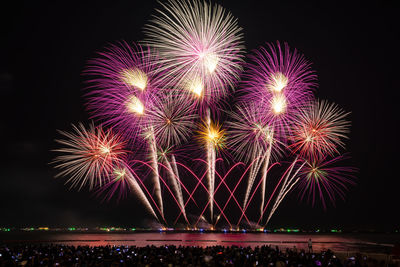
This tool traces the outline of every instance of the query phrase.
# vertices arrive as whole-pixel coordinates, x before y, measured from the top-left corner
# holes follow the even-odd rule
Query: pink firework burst
[[[244,49],[241,30],[235,18],[220,5],[212,5],[204,1],[192,0],[188,1],[176,0],[170,0],[165,3],[161,3],[163,10],[158,10],[158,15],[153,17],[151,24],[145,26],[146,43],[158,50],[165,68],[173,78],[172,82],[200,104],[208,106],[215,104],[220,98],[226,95],[229,87],[233,87],[239,77]]]
[[[243,92],[245,99],[260,103],[263,112],[269,115],[269,119],[275,130],[275,136],[283,138],[288,132],[291,121],[299,109],[313,97],[312,91],[316,84],[316,75],[311,69],[310,64],[296,49],[291,50],[286,42],[282,48],[278,41],[276,45],[271,44],[267,44],[267,47],[261,47],[252,54],[249,58],[252,62],[247,65],[248,69],[243,82],[241,91]]]
[[[62,155],[57,156],[53,162],[56,168],[60,170],[58,176],[62,176],[69,177],[66,183],[71,183],[71,187],[78,187],[80,190],[84,185],[88,184],[90,189],[96,186],[102,186],[109,179],[109,175],[115,166],[126,160],[127,152],[124,148],[124,142],[119,135],[114,135],[111,130],[104,131],[101,127],[95,127],[92,123],[88,130],[80,123],[78,126],[72,125],[74,131],[70,133],[59,131],[67,139],[60,139],[55,141],[64,147],[54,150]]]
[[[346,156],[339,156],[329,160],[328,161],[325,157],[308,161],[306,163],[299,174],[300,178],[297,187],[301,190],[300,197],[302,200],[307,194],[308,201],[312,200],[312,205],[314,206],[317,196],[321,201],[325,210],[326,208],[326,196],[330,201],[334,206],[338,195],[343,201],[345,196],[345,191],[347,191],[349,185],[355,185],[355,178],[353,174],[357,171],[352,167],[348,167],[338,166],[338,162],[346,158]]]
[[[349,132],[350,122],[345,118],[349,115],[335,104],[324,101],[315,100],[311,104],[300,110],[292,126],[290,139],[293,143],[289,146],[294,153],[297,153],[310,159],[318,158],[327,154],[332,156],[335,154],[339,154],[339,148],[344,146],[343,139],[348,139],[347,135]]]
[[[103,120],[106,125],[111,125],[117,128],[126,134],[132,140],[134,140],[146,124],[148,111],[157,97],[157,94],[162,90],[165,83],[165,77],[160,70],[160,65],[157,56],[151,53],[149,49],[145,50],[139,45],[130,46],[125,41],[116,45],[111,45],[105,52],[99,53],[100,57],[91,61],[85,73],[90,75],[89,84],[90,91],[87,93],[88,101],[88,108],[95,118]]]

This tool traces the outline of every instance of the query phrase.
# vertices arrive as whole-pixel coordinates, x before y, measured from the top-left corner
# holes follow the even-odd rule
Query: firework
[[[157,58],[148,48],[147,50],[138,45],[133,44],[132,46],[123,42],[116,45],[112,45],[107,48],[105,52],[99,53],[99,57],[91,61],[85,73],[90,76],[87,96],[88,100],[88,108],[95,118],[101,119],[107,125],[111,125],[115,128],[117,128],[128,137],[131,142],[135,141],[137,136],[147,124],[147,113],[157,98],[157,94],[163,89],[165,82],[164,74],[160,70],[161,66],[158,62]]]
[[[323,192],[327,194],[332,203],[335,201],[334,193],[336,193],[343,198],[343,189],[346,189],[345,183],[351,183],[351,180],[345,178],[346,171],[352,170],[348,168],[338,167],[337,169],[328,167],[329,165],[338,161],[341,157],[335,158],[330,161],[324,162],[326,155],[333,155],[339,153],[338,147],[344,147],[343,138],[347,138],[346,134],[349,132],[350,123],[345,119],[348,113],[346,113],[335,104],[331,104],[325,101],[320,101],[316,100],[299,111],[295,121],[292,126],[290,139],[294,142],[289,146],[293,152],[304,158],[294,175],[290,178],[286,177],[268,217],[267,223],[284,198],[297,183],[305,189],[309,189],[303,191],[302,197],[303,199],[305,191],[309,191],[309,199],[312,194],[313,201],[313,205],[315,200],[315,192],[318,190],[324,208],[326,208]],[[292,164],[296,163],[298,156]],[[344,177],[340,176],[341,170]],[[329,172],[333,173],[332,177]]]
[[[100,127],[95,127],[92,123],[87,130],[81,123],[78,126],[72,125],[73,131],[71,133],[59,131],[67,139],[60,139],[55,141],[64,147],[54,150],[62,154],[57,156],[53,162],[56,168],[61,170],[57,176],[62,176],[69,177],[66,183],[71,183],[71,187],[78,187],[80,190],[84,185],[88,184],[91,190],[96,186],[101,186],[109,179],[109,175],[115,166],[122,162],[126,158],[127,152],[124,148],[124,143],[119,135],[114,135],[110,130],[105,131]]]
[[[294,153],[298,152],[300,155],[308,157],[310,159],[315,159],[327,154],[332,156],[339,153],[339,148],[344,146],[342,139],[346,139],[349,131],[350,122],[345,119],[349,113],[347,113],[337,106],[336,104],[325,101],[320,101],[316,100],[307,107],[299,112],[291,131],[291,137],[292,143],[290,147]]]
[[[221,128],[221,125],[203,121],[203,123],[199,126],[199,130],[197,131],[198,135],[198,140],[205,146],[206,146],[210,145],[216,149],[221,149],[225,147],[225,130]]]
[[[126,178],[126,171],[123,167],[115,166],[109,175],[109,181],[98,187],[97,194],[99,197],[104,194],[103,201],[109,201],[116,196],[117,202],[118,202],[127,197],[130,190],[130,186]]]
[[[249,226],[254,226],[245,213],[259,188],[261,194],[259,223],[264,222],[263,215],[268,210],[267,224],[287,195],[295,188],[301,189],[300,197],[311,199],[313,205],[319,196],[325,209],[327,198],[333,203],[337,197],[343,198],[348,184],[354,184],[351,168],[337,166],[342,156],[338,156],[347,136],[350,123],[346,119],[348,114],[334,104],[314,100],[314,89],[316,85],[316,76],[309,62],[295,49],[290,49],[287,43],[268,44],[250,54],[243,81],[240,85],[236,110],[220,117],[227,96],[237,86],[242,69],[244,48],[242,31],[235,17],[219,5],[200,0],[167,0],[160,8],[149,24],[145,26],[145,47],[124,42],[109,46],[94,59],[90,61],[84,73],[88,76],[87,107],[93,117],[111,130],[106,131],[93,125],[86,129],[81,124],[73,127],[73,133],[62,132],[65,139],[56,141],[63,146],[55,151],[62,153],[54,159],[55,167],[60,170],[58,176],[67,176],[71,187],[81,188],[86,185],[91,189],[95,188],[109,200],[115,196],[120,200],[130,192],[134,193],[152,216],[167,223],[164,216],[163,191],[170,193],[180,211],[175,224],[182,215],[189,226],[186,206],[191,199],[199,207],[193,196],[198,188],[207,194],[207,201],[193,226],[197,226],[200,220],[213,230],[223,217],[233,229],[225,210],[230,200],[234,201],[241,213],[237,226],[244,217]],[[203,162],[207,169],[199,176],[189,167],[177,160],[181,157],[180,153],[196,131],[198,140],[205,151],[205,159],[192,159],[197,162]],[[266,198],[267,175],[272,167],[282,165],[279,161],[287,149],[292,162],[287,164],[280,178],[268,181],[273,193]],[[232,149],[238,161],[230,168],[225,168],[223,156],[216,158],[227,148]],[[247,165],[232,189],[224,180],[238,166]],[[243,204],[239,202],[235,194],[244,179],[248,178]],[[227,200],[222,206],[216,195],[221,188],[229,193]],[[216,121],[227,117],[227,134]],[[191,190],[183,182],[189,180],[188,176],[193,177],[196,185]],[[128,163],[126,145],[135,152]],[[216,163],[223,165],[222,169],[229,171],[222,176]],[[210,219],[203,216],[209,209]],[[214,218],[214,207],[220,211]],[[188,198],[184,199],[183,189]],[[326,160],[327,156],[334,159]]]
[[[292,188],[296,185],[300,178],[299,178],[298,174],[305,164],[305,162],[302,162],[296,157],[289,167],[281,177],[275,188],[262,212],[257,224],[261,222],[264,214],[270,202],[276,191],[279,187],[282,181],[284,181],[283,182],[280,188],[279,193],[275,200],[274,204],[270,212],[264,227],[266,226],[278,207],[281,203],[282,201],[289,192],[291,192]],[[300,165],[292,175],[293,170],[296,165],[296,163],[299,163],[300,161]]]
[[[334,206],[337,196],[344,200],[345,191],[348,191],[348,185],[355,185],[354,176],[355,169],[351,167],[346,167],[338,165],[338,163],[346,158],[346,156],[339,156],[331,159],[326,159],[326,157],[320,158],[315,158],[309,161],[307,161],[299,176],[301,177],[297,186],[300,190],[300,196],[302,200],[308,194],[308,201],[312,200],[312,205],[314,206],[317,195],[318,196],[325,210],[326,208],[326,196]]]
[[[282,48],[278,41],[276,46],[272,44],[267,44],[267,48],[261,47],[248,57],[252,61],[248,65],[248,71],[245,75],[245,79],[241,87],[246,101],[251,101],[260,105],[269,118],[270,124],[274,129],[276,138],[286,139],[290,123],[298,111],[312,96],[312,91],[315,86],[316,77],[309,64],[304,57],[295,50],[291,51],[287,43]]]
[[[88,105],[89,109],[94,113],[94,117],[98,117],[104,120],[106,125],[112,125],[122,131],[129,139],[129,141],[137,146],[137,136],[146,136],[145,140],[149,149],[150,159],[152,162],[154,178],[154,193],[156,194],[161,212],[163,217],[163,204],[158,170],[157,153],[157,147],[152,125],[149,122],[148,113],[164,88],[166,75],[162,72],[157,56],[148,49],[144,50],[141,46],[130,46],[124,42],[117,45],[111,46],[96,59],[91,61],[86,73],[92,77],[89,81],[91,90],[87,95],[89,100]]]
[[[108,90],[116,90],[125,87],[136,93],[156,91],[160,89],[165,81],[157,55],[149,49],[133,43],[130,45],[124,41],[115,45],[111,45],[102,52],[98,53],[98,57],[90,61],[84,74],[92,76],[89,80],[90,85],[89,89]]]
[[[245,75],[245,80],[242,84],[243,98],[245,102],[252,102],[258,105],[265,122],[270,127],[269,134],[278,140],[286,141],[292,120],[297,113],[312,96],[312,88],[314,87],[316,76],[310,69],[310,64],[305,60],[303,56],[298,54],[296,50],[291,51],[287,43],[283,49],[278,41],[276,47],[272,44],[267,44],[267,48],[262,47],[249,57],[252,62],[248,66],[248,71]],[[270,159],[272,148],[272,144],[266,151],[264,158],[256,163],[250,172],[248,189],[246,193],[244,204],[245,206],[259,168],[264,164],[262,171],[261,202],[260,211],[263,215],[267,171]]]
[[[216,151],[225,147],[225,131],[221,129],[220,125],[212,123],[209,117],[207,121],[203,121],[198,132],[198,138],[203,145],[205,146],[207,154],[207,176],[209,188],[208,190],[209,194],[210,204],[211,224],[213,221],[213,215],[214,195],[215,179],[215,175]]]
[[[243,56],[243,45],[241,29],[238,25],[236,19],[220,5],[212,5],[204,1],[192,0],[188,1],[170,0],[165,3],[161,3],[163,10],[158,10],[158,13],[149,24],[145,26],[146,43],[158,50],[164,66],[174,78],[172,82],[196,97],[201,98],[203,103],[213,104],[219,99],[226,95],[228,87],[233,87],[241,70],[241,64]]]
[[[172,157],[171,155],[172,160],[170,161],[168,157],[167,153],[162,153],[162,161],[165,162],[165,167],[166,169],[172,185],[172,189],[175,191],[175,195],[179,206],[180,206],[181,211],[186,221],[188,222],[188,220],[186,214],[184,201],[182,191],[181,183],[175,160],[175,159],[172,154]]]
[[[194,122],[197,116],[194,112],[193,105],[188,104],[183,98],[177,97],[169,93],[163,93],[153,106],[148,115],[149,117],[149,123],[153,130],[155,139],[161,152],[161,157],[160,162],[164,162],[168,176],[172,185],[172,189],[174,190],[185,220],[187,221],[181,183],[178,170],[172,149],[183,142],[187,141],[192,132],[193,132]]]
[[[119,200],[127,195],[130,191],[134,193],[144,205],[151,215],[158,219],[158,218],[146,195],[137,181],[140,178],[135,178],[136,173],[132,171],[127,164],[123,163],[121,165],[114,168],[110,174],[110,182],[104,186],[100,188],[99,192],[108,191],[106,195],[106,199],[110,200],[114,195],[117,195]]]
[[[228,122],[229,132],[228,144],[235,152],[238,156],[239,159],[243,159],[248,162],[252,162],[247,187],[243,204],[243,209],[247,208],[247,202],[255,180],[261,166],[264,162],[264,166],[262,171],[263,175],[264,182],[265,180],[271,153],[273,150],[275,155],[279,154],[279,143],[273,138],[274,134],[272,128],[269,124],[268,118],[264,112],[260,111],[260,107],[253,103],[249,104],[243,104],[238,107],[236,112],[230,113],[232,120]]]
[[[159,15],[153,18],[152,24],[146,26],[146,32],[147,38],[145,42],[159,51],[165,67],[173,78],[170,82],[183,91],[186,99],[190,99],[200,107],[199,111],[206,114],[207,132],[205,136],[208,166],[209,193],[212,200],[215,174],[215,148],[224,143],[215,135],[211,123],[210,108],[218,103],[219,99],[227,94],[228,88],[233,86],[238,77],[241,67],[243,49],[241,29],[237,25],[237,21],[219,5],[212,6],[205,2],[201,2],[196,0],[187,2],[171,0],[162,5],[165,11],[159,11]],[[211,200],[210,210],[212,215],[213,202]]]
[[[249,104],[244,104],[238,105],[235,112],[230,112],[229,115],[230,119],[227,123],[228,129],[227,145],[234,151],[238,159],[250,162],[259,156],[265,153],[270,144],[274,143],[274,146],[276,157],[280,154],[280,148],[279,144],[275,144],[278,141],[273,138],[273,129],[268,120],[268,117],[257,104],[251,103]]]
[[[184,142],[186,142],[192,133],[194,128],[194,122],[197,116],[194,112],[193,105],[189,105],[183,98],[177,97],[170,94],[162,94],[157,100],[149,111],[148,118],[149,116],[149,124],[152,125],[157,144],[163,149],[179,145]]]

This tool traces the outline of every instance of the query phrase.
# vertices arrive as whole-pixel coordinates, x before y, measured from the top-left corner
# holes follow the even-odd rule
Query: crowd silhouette
[[[55,244],[26,244],[24,245],[0,246],[0,266],[146,266],[202,266],[237,266],[241,267],[252,266],[263,266],[274,267],[293,266],[297,267],[308,266],[369,266],[355,258],[350,258],[341,262],[330,249],[318,253],[297,249],[296,247],[283,249],[277,247],[263,246],[254,248],[233,246],[228,247],[218,246],[205,247],[179,246],[148,246],[144,247],[128,246],[74,246]]]

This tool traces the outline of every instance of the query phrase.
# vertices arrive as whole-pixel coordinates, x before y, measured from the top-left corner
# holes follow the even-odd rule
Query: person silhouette
[[[312,242],[311,238],[309,238],[308,243],[309,254],[310,253],[312,253]]]

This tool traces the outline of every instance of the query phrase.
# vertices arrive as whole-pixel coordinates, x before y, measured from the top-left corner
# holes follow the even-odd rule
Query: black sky
[[[55,173],[48,164],[54,156],[50,150],[55,148],[54,138],[58,137],[56,129],[70,130],[70,123],[88,122],[88,115],[84,109],[82,72],[87,60],[91,58],[107,44],[122,40],[137,41],[143,39],[142,28],[159,5],[154,1],[110,1],[106,4],[63,1],[40,2],[34,1],[20,2],[1,10],[2,37],[0,55],[0,130],[2,158],[0,162],[0,226],[48,225],[52,226],[85,225],[119,225],[126,226],[142,224],[146,213],[133,197],[118,204],[101,202],[86,191],[78,192],[68,190],[61,179],[52,179]],[[270,226],[295,226],[307,228],[319,227],[400,229],[398,173],[398,98],[395,97],[399,90],[398,43],[399,32],[396,24],[400,10],[390,3],[355,4],[324,1],[316,3],[297,1],[293,3],[281,1],[216,1],[232,12],[243,28],[246,50],[250,51],[267,42],[286,41],[301,52],[312,62],[319,78],[317,97],[332,100],[351,113],[352,127],[347,149],[351,153],[353,165],[360,169],[358,175],[358,186],[351,189],[345,202],[338,202],[337,207],[324,211],[320,208],[312,208],[308,203],[298,203],[295,195],[283,203]]]

